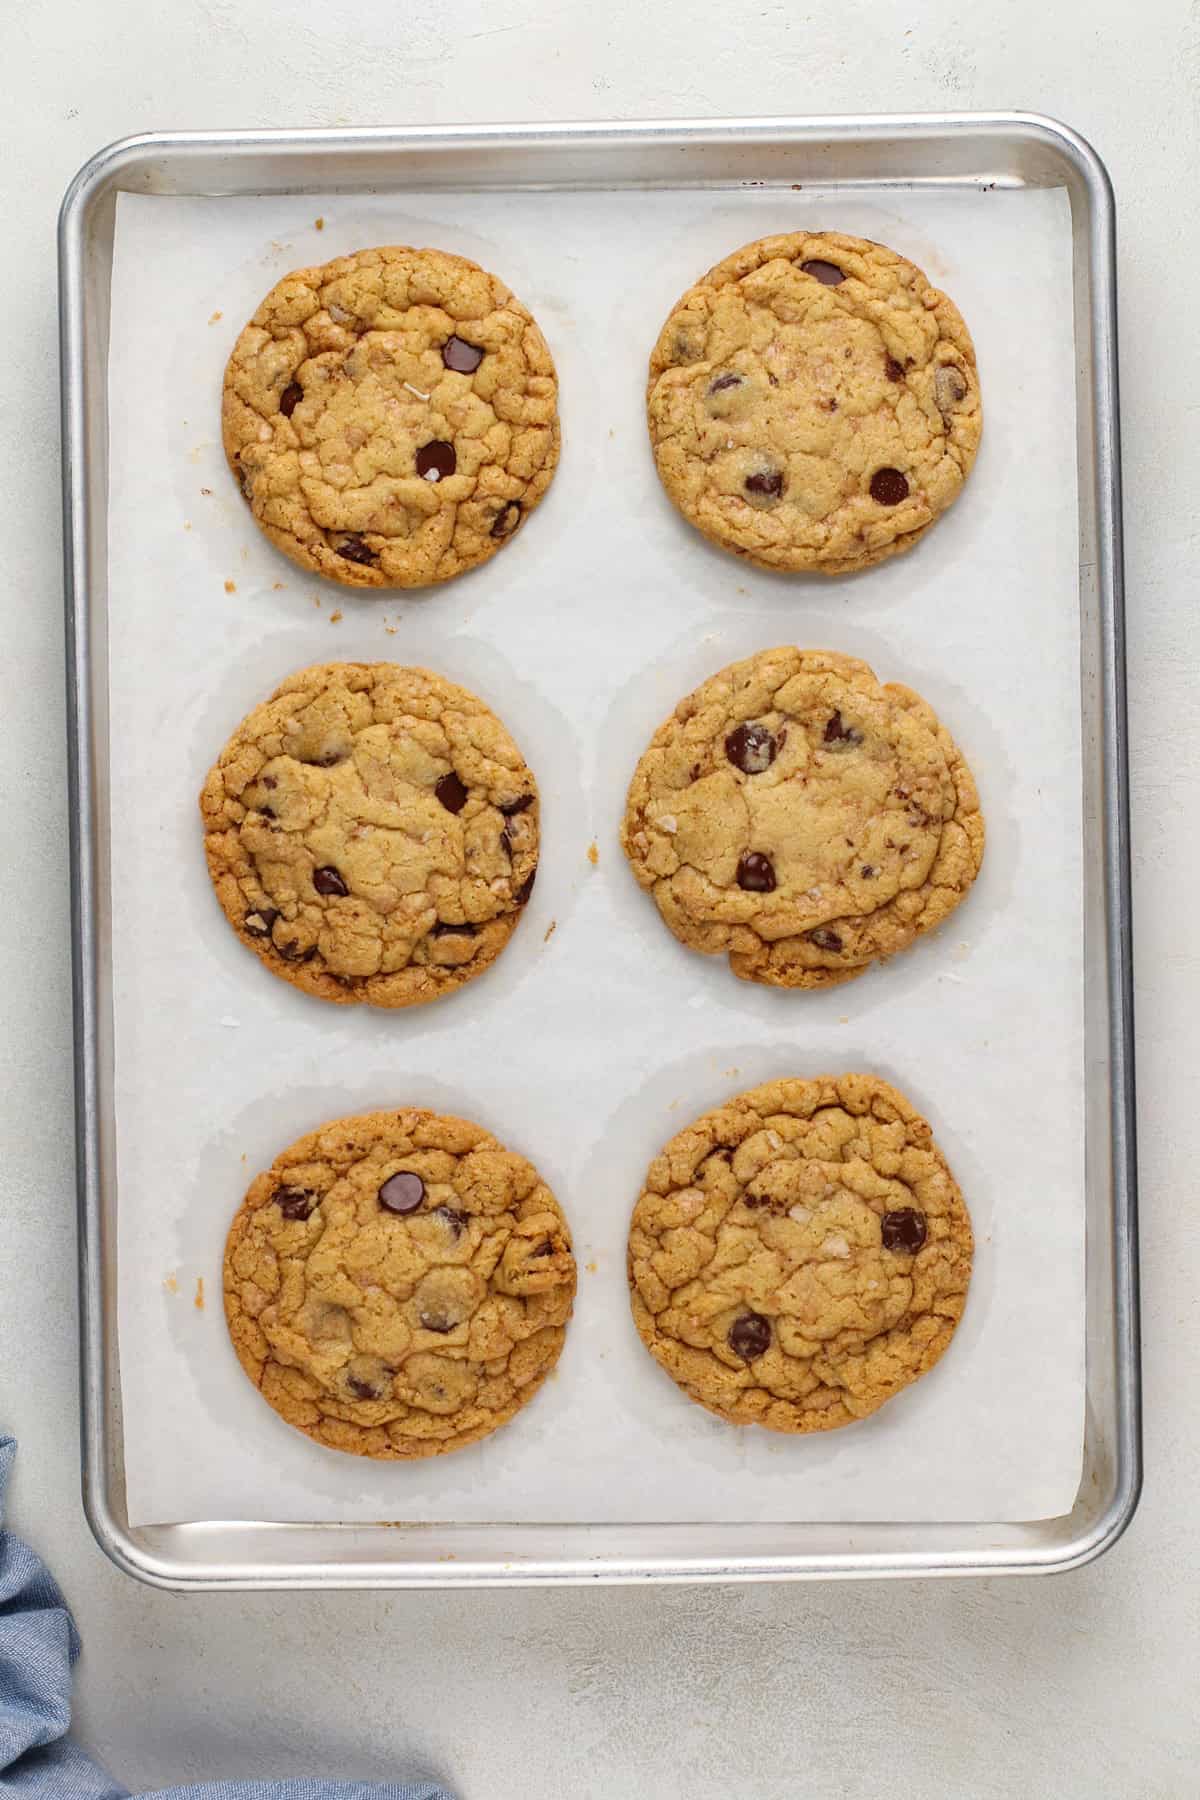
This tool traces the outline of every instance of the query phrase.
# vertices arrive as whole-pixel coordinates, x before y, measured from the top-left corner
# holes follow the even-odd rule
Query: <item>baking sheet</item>
[[[197,1520],[1031,1520],[1068,1511],[1080,1480],[1083,1419],[1083,1100],[1078,591],[1070,220],[1064,191],[836,194],[807,191],[464,194],[201,200],[119,196],[110,354],[110,669],[119,1321],[129,1524]],[[571,1217],[580,1265],[580,1297],[559,1371],[524,1414],[486,1443],[431,1464],[376,1466],[310,1445],[264,1406],[237,1367],[220,1314],[220,1258],[225,1229],[251,1175],[296,1135],[337,1114],[406,1102],[473,1116],[536,1161]],[[769,1075],[857,1067],[885,1074],[926,1112],[968,1198],[979,1244],[964,1325],[939,1369],[863,1425],[802,1441],[727,1427],[687,1402],[641,1350],[627,1313],[623,1249],[629,1211],[652,1153],[697,1112]],[[850,987],[811,997],[758,991],[674,943],[627,871],[614,839],[627,779],[648,735],[681,694],[730,659],[785,640],[848,650],[927,695],[961,743],[977,775],[989,828],[988,856],[972,897],[933,938]],[[228,932],[207,884],[194,794],[241,715],[289,670],[320,659],[385,657],[429,664],[480,692],[506,720],[536,772],[543,796],[544,858],[528,916],[496,969],[449,1001],[399,1016],[323,1007],[266,975]],[[506,278],[543,324],[560,368],[565,447],[551,495],[515,544],[482,571],[424,596],[366,597],[305,577],[259,537],[222,462],[217,416],[222,367],[236,331],[286,269],[384,241],[432,243],[473,256]],[[666,310],[698,273],[743,240],[800,225],[837,226],[911,254],[959,303],[977,340],[987,416],[984,447],[964,499],[913,556],[839,583],[770,577],[714,551],[678,520],[654,478],[641,409],[644,361]]]

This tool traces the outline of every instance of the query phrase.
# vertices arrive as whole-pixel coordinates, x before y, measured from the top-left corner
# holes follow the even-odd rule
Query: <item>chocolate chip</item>
[[[453,1330],[461,1321],[442,1313],[423,1311],[419,1314],[421,1327],[438,1334],[446,1334]]]
[[[378,1199],[381,1207],[396,1215],[406,1215],[415,1212],[422,1204],[425,1194],[425,1185],[421,1177],[413,1171],[399,1171],[388,1178],[378,1189]]]
[[[891,1251],[914,1253],[920,1249],[926,1241],[927,1231],[926,1216],[921,1212],[911,1208],[901,1208],[886,1213],[882,1219],[881,1232],[883,1247]]]
[[[336,749],[332,749],[324,752],[314,760],[315,766],[328,768],[336,765],[345,759],[341,752]]]
[[[864,734],[855,727],[845,725],[839,709],[835,709],[826,724],[823,734],[823,742],[830,745],[842,743],[850,745],[862,744]]]
[[[415,461],[417,475],[434,483],[455,473],[457,462],[454,446],[446,440],[433,440],[417,449]]]
[[[435,786],[435,794],[442,806],[453,814],[458,814],[465,806],[469,792],[455,772],[451,771],[440,778]]]
[[[511,863],[513,842],[510,832],[509,826],[505,824],[501,831],[499,841]]]
[[[515,892],[513,898],[516,906],[524,906],[530,898],[535,882],[537,871],[536,865],[525,880]]]
[[[242,928],[249,934],[256,937],[269,937],[274,923],[280,916],[279,910],[267,907],[258,909],[246,915]]]
[[[530,794],[525,794],[510,802],[498,804],[498,810],[506,817],[512,817],[526,810],[533,804],[534,796]]]
[[[349,893],[348,886],[336,868],[329,866],[324,866],[315,870],[313,876],[313,886],[320,895],[344,897]]]
[[[372,565],[378,561],[377,553],[357,534],[350,534],[341,539],[336,547],[336,553],[344,559],[363,565]]]
[[[818,948],[828,952],[840,952],[843,947],[843,940],[835,930],[827,927],[819,927],[806,934],[809,940]]]
[[[877,874],[877,870],[873,865],[865,864],[861,866],[860,874],[863,879],[871,879]]]
[[[495,539],[504,539],[512,535],[519,525],[523,509],[518,501],[510,501],[503,506],[497,514],[491,527],[490,536]]]
[[[258,809],[260,816],[269,820],[274,820],[276,816],[274,809],[266,805],[264,805]]]
[[[442,359],[445,367],[450,370],[466,374],[473,373],[481,364],[485,353],[483,349],[454,334],[449,337],[442,346]]]
[[[430,935],[436,937],[448,935],[462,935],[473,936],[477,935],[478,927],[473,923],[464,923],[460,924],[438,921],[431,929]]]
[[[893,506],[900,504],[909,495],[909,483],[904,474],[893,467],[885,467],[875,471],[870,480],[870,492],[873,499],[882,506]]]
[[[838,285],[846,279],[845,273],[834,263],[820,259],[809,259],[800,264],[801,271],[809,275],[824,285],[831,286]]]
[[[462,1235],[470,1221],[470,1215],[464,1211],[444,1205],[434,1208],[431,1216],[439,1218],[456,1239]]]
[[[530,1252],[530,1260],[535,1259],[548,1257],[554,1253],[555,1246],[551,1240],[547,1239],[535,1249]]]
[[[746,477],[743,486],[746,493],[764,500],[779,498],[784,490],[784,476],[781,470],[773,468],[754,472]]]
[[[268,774],[262,776],[261,780],[263,786],[269,790],[274,790],[278,785],[277,777]]]
[[[889,355],[885,364],[885,371],[888,379],[895,383],[902,383],[905,378],[905,372],[903,366]]]
[[[306,947],[302,946],[299,940],[293,940],[289,943],[282,943],[275,945],[279,953],[286,961],[297,963],[306,961],[312,958],[316,952],[316,943]]]
[[[287,1188],[280,1188],[271,1196],[284,1218],[290,1221],[302,1221],[307,1220],[317,1205],[317,1196],[301,1189]]]
[[[740,857],[737,867],[737,883],[744,891],[764,893],[772,892],[776,886],[775,870],[771,861],[765,854],[757,852],[746,852]]]
[[[937,369],[934,379],[935,399],[940,410],[945,413],[953,409],[966,396],[968,383],[960,370],[952,365],[944,365]]]
[[[381,1398],[385,1390],[383,1384],[357,1375],[347,1375],[347,1386],[355,1397],[366,1400],[375,1400]]]
[[[768,727],[759,722],[748,722],[738,726],[725,738],[725,749],[728,760],[744,773],[753,774],[764,772],[772,763],[777,753],[777,742]]]
[[[725,372],[715,377],[709,384],[708,393],[713,394],[744,385],[745,377],[735,372]]]
[[[772,1338],[772,1328],[769,1320],[757,1312],[746,1312],[733,1321],[726,1337],[731,1349],[747,1363],[760,1356],[769,1348]]]
[[[279,409],[283,416],[290,418],[296,407],[303,397],[303,390],[299,383],[293,380],[282,391],[279,401]]]

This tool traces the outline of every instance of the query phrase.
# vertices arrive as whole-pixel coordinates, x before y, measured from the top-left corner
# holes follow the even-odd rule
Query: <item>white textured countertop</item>
[[[85,1637],[76,1708],[82,1739],[133,1787],[238,1773],[439,1774],[468,1800],[845,1796],[1181,1796],[1194,1794],[1200,1745],[1198,1559],[1200,1253],[1194,1171],[1200,1159],[1193,895],[1200,878],[1196,577],[1200,357],[1193,317],[1200,242],[1195,186],[1200,114],[1200,8],[1183,0],[1061,0],[966,8],[941,0],[813,5],[699,0],[577,8],[568,0],[458,0],[458,5],[208,0],[27,0],[0,13],[7,260],[5,358],[0,366],[0,513],[5,526],[0,982],[5,1014],[0,1041],[0,1423],[21,1439],[12,1521],[54,1564]],[[142,1588],[111,1568],[91,1542],[78,1499],[74,1208],[53,216],[70,174],[103,142],[146,128],[1007,108],[1048,111],[1083,131],[1109,163],[1119,207],[1141,1130],[1147,1483],[1138,1519],[1101,1563],[1060,1579],[709,1590],[172,1597]]]

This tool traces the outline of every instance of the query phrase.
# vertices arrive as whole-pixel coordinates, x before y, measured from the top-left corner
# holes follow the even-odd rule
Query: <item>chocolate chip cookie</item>
[[[226,369],[222,411],[224,450],[257,522],[274,544],[304,568],[359,588],[410,588],[442,582],[491,557],[511,538],[547,491],[558,457],[557,381],[551,354],[534,319],[501,281],[465,258],[437,250],[382,246],[289,274],[272,289],[238,339]]]
[[[227,1324],[242,1367],[270,1405],[290,1424],[327,1447],[381,1459],[424,1457],[458,1449],[491,1433],[528,1402],[559,1358],[577,1281],[569,1231],[557,1202],[532,1165],[473,1123],[415,1108],[339,1119],[295,1142],[252,1182],[228,1236],[223,1265]]]
[[[533,887],[538,862],[539,808],[535,780],[504,726],[480,699],[436,674],[390,663],[332,663],[294,673],[240,724],[207,777],[200,798],[209,872],[221,906],[240,939],[275,974],[323,1000],[397,1008],[435,1000],[489,968],[514,932]]]
[[[929,706],[906,686],[880,683],[866,663],[847,656],[784,646],[732,664],[685,698],[655,734],[631,781],[621,836],[634,873],[679,941],[706,954],[725,954],[738,977],[778,987],[816,989],[848,982],[938,924],[963,900],[981,865],[985,832],[973,778],[956,745]]]
[[[673,1139],[651,1165],[630,1226],[628,1265],[634,1319],[644,1344],[689,1397],[730,1422],[797,1434],[832,1429],[866,1417],[940,1360],[963,1313],[972,1264],[973,1235],[962,1195],[925,1121],[899,1092],[871,1075],[848,1074],[811,1080],[781,1079],[751,1090],[706,1114]]]
[[[680,511],[712,541],[768,569],[855,573],[912,546],[958,496],[975,458],[983,425],[973,340],[956,308],[913,264],[880,244],[840,234],[798,232],[756,240],[722,261],[682,297],[664,326],[650,360],[647,412],[654,453],[662,483]]]

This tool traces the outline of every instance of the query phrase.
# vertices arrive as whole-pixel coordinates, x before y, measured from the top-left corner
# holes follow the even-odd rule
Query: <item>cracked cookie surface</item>
[[[528,1402],[559,1358],[577,1281],[569,1231],[558,1204],[534,1167],[474,1123],[416,1108],[341,1118],[296,1141],[254,1180],[230,1228],[224,1259],[225,1318],[242,1368],[276,1412],[291,1425],[327,1447],[379,1459],[409,1459],[455,1450],[488,1435]]]
[[[658,472],[671,499],[689,521],[713,541],[763,567],[786,571],[857,572],[913,545],[957,497],[974,461],[983,425],[973,341],[956,307],[909,261],[881,245],[841,234],[798,232],[755,240],[721,262],[681,298],[664,325],[650,360],[646,413]]]
[[[693,950],[726,955],[738,977],[783,988],[816,989],[847,982],[942,922],[968,892],[982,862],[985,829],[973,778],[954,741],[925,702],[901,684],[881,685],[867,664],[846,655],[783,646],[730,665],[685,698],[655,734],[631,781],[621,835],[633,872],[676,937]]]
[[[536,322],[501,281],[465,258],[437,250],[398,246],[367,249],[320,266],[293,271],[272,289],[238,339],[226,368],[222,406],[224,452],[259,525],[273,543],[301,566],[347,585],[382,588],[418,587],[444,581],[493,556],[513,535],[549,487],[558,456],[557,382],[552,357]]]
[[[962,1195],[925,1121],[896,1089],[870,1075],[848,1074],[811,1080],[783,1078],[748,1091],[695,1121],[656,1156],[634,1210],[629,1237],[628,1268],[634,1321],[647,1349],[692,1399],[730,1422],[795,1433],[832,1429],[868,1416],[939,1361],[963,1313],[972,1264],[973,1235]]]
[[[325,1000],[393,1008],[425,1003],[461,986],[493,964],[515,930],[534,883],[539,850],[539,803],[535,780],[504,726],[480,699],[434,673],[390,663],[331,663],[298,671],[240,724],[207,777],[200,798],[208,867],[220,904],[239,937],[276,975]]]

